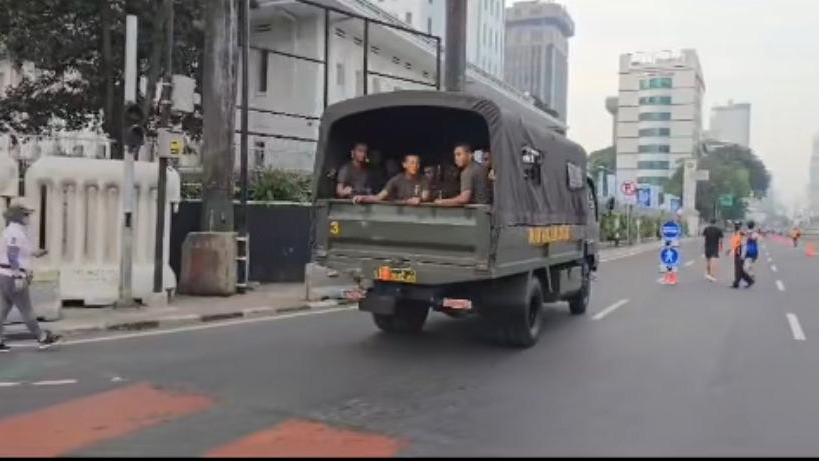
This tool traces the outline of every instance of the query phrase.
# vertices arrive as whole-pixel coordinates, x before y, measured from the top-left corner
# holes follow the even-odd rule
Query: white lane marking
[[[63,341],[58,347],[106,342],[122,340],[165,335],[218,328],[255,323],[280,321],[294,318],[352,311],[357,309],[356,304],[348,307],[340,307],[317,311],[298,312],[270,317],[262,317],[219,322],[207,324],[197,325],[166,329],[162,329],[125,334]],[[39,346],[35,344],[23,344],[15,347],[18,348],[34,348]]]
[[[767,260],[769,263],[773,262],[772,258],[770,257],[768,257]]]
[[[781,280],[777,280],[776,283],[776,285],[779,291],[785,291],[785,287],[783,282]]]
[[[21,385],[21,383],[19,382],[0,382],[0,388],[15,387]]]
[[[696,262],[693,260],[691,260],[685,263],[685,267],[689,267],[693,265]]]
[[[778,270],[776,265],[772,265],[771,268],[771,269],[773,272],[777,272]]]
[[[49,380],[33,382],[32,385],[35,386],[54,386],[72,384],[76,384],[78,380],[74,379],[65,379],[61,380]]]
[[[591,320],[600,320],[612,312],[621,307],[630,301],[627,299],[623,299],[607,307],[593,316]]]
[[[798,318],[795,314],[791,313],[787,313],[787,317],[794,339],[798,341],[805,341],[806,339],[804,332],[799,322]]]
[[[657,283],[663,283],[665,279],[665,277],[661,277],[656,280]]]

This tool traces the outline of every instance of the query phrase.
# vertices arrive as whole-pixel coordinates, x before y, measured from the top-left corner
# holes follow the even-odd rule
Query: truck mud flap
[[[397,300],[394,296],[374,294],[370,293],[364,299],[359,302],[359,310],[376,314],[387,315],[393,315],[396,311]]]

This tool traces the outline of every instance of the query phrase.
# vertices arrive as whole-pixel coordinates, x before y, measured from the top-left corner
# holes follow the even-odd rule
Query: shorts
[[[715,259],[719,257],[719,252],[718,248],[705,248],[705,258],[708,259]]]

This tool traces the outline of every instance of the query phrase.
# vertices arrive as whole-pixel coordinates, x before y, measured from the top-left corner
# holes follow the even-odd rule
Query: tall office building
[[[637,53],[620,55],[619,71],[618,120],[616,143],[617,169],[618,183],[633,181],[640,185],[663,185],[674,173],[684,160],[690,158],[699,147],[702,131],[702,101],[705,88],[702,71],[696,51],[690,48],[677,52]]]
[[[503,0],[468,0],[467,5],[467,61],[494,77],[502,79],[504,67],[504,11]],[[414,29],[439,36],[446,41],[446,0],[368,0],[374,5],[402,20]]]
[[[813,138],[812,151],[809,170],[809,181],[808,190],[810,207],[813,216],[819,216],[819,132],[817,132]]]
[[[730,100],[727,105],[713,107],[711,111],[711,116],[709,130],[709,137],[718,141],[726,142],[740,145],[745,147],[749,147],[750,129],[750,121],[751,105],[747,103],[741,103],[735,104]]]
[[[566,121],[568,89],[568,40],[574,35],[575,27],[573,20],[562,5],[549,1],[532,0],[518,2],[506,9],[506,28],[505,79],[510,84],[523,91],[527,91],[551,108],[558,112],[560,118]]]

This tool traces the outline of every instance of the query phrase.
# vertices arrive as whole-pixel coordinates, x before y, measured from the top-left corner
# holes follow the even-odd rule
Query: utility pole
[[[446,9],[446,35],[444,60],[445,90],[450,91],[464,91],[466,78],[466,46],[467,0],[447,0]]]
[[[153,290],[154,294],[161,294],[164,290],[164,248],[166,200],[168,152],[163,151],[168,146],[160,145],[158,159],[158,171],[155,240]],[[165,12],[165,40],[165,70],[160,101],[161,111],[161,127],[167,130],[171,129],[173,44],[174,30],[174,17],[173,0],[164,0],[163,5]]]
[[[240,0],[239,5],[239,30],[241,50],[241,67],[242,71],[241,88],[241,96],[242,106],[241,110],[240,167],[240,205],[237,217],[237,228],[238,232],[237,247],[238,266],[237,271],[237,288],[240,293],[246,291],[249,274],[249,237],[247,221],[248,195],[248,142],[249,86],[249,58],[250,0]],[[366,66],[364,79],[366,83]],[[367,49],[365,37],[365,50]]]
[[[124,179],[122,195],[124,216],[121,240],[119,294],[118,306],[131,306],[135,304],[133,299],[132,284],[133,254],[133,219],[134,197],[134,158],[139,146],[135,139],[127,141],[129,137],[127,133],[123,136],[126,140],[126,147],[124,151]],[[142,118],[137,105],[137,50],[138,28],[137,15],[127,15],[126,20],[125,49],[124,76],[124,98],[126,118],[130,116],[131,120],[126,120],[125,126],[128,131],[130,125]],[[129,111],[130,107],[134,111]]]
[[[237,88],[237,2],[233,0],[211,0],[205,3],[205,31],[203,90],[203,139],[202,160],[203,174],[203,199],[201,221],[203,231],[214,232],[230,232],[234,230],[233,195],[233,184],[236,94]]]

